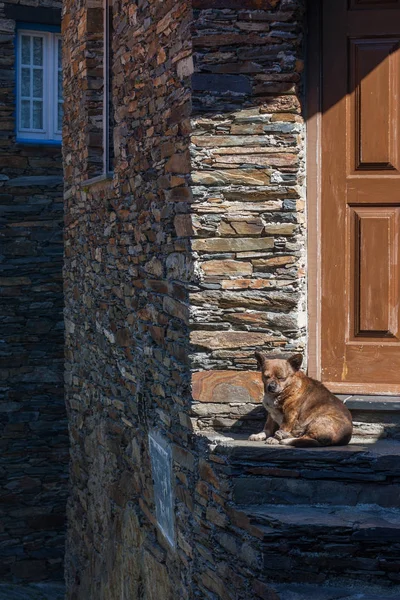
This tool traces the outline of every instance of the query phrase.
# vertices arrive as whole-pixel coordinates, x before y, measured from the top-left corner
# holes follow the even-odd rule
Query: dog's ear
[[[260,371],[262,371],[264,367],[265,363],[267,359],[265,355],[257,351],[256,353],[255,351],[255,355],[257,362],[258,367]]]
[[[303,358],[302,354],[295,354],[288,359],[288,361],[290,365],[293,369],[294,371],[298,371],[300,369],[303,359]]]

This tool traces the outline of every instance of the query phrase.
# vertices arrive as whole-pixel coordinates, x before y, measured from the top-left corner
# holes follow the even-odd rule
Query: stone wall
[[[192,17],[189,2],[173,0],[161,2],[116,0],[114,4],[113,77],[115,169],[113,178],[84,182],[95,173],[87,167],[88,143],[91,139],[93,86],[102,94],[90,74],[102,72],[102,54],[90,51],[95,40],[101,38],[101,2],[86,3],[68,0],[64,7],[66,130],[64,148],[66,195],[66,254],[65,271],[67,363],[66,367],[67,397],[72,448],[71,493],[68,512],[69,524],[66,571],[69,599],[162,598],[190,598],[190,576],[193,552],[191,529],[191,492],[194,485],[195,457],[189,452],[192,442],[187,415],[190,400],[188,287],[193,271],[189,248],[182,227],[190,206],[189,171],[189,137],[191,53],[190,32]],[[155,525],[154,500],[147,433],[156,428],[172,448],[176,477],[176,547],[173,552]]]
[[[305,189],[304,122],[301,103],[302,91],[301,85],[304,6],[299,0],[238,3],[194,0],[194,30],[193,41],[195,65],[191,145],[193,196],[191,220],[194,238],[192,244],[200,281],[191,298],[193,321],[191,339],[196,348],[192,362],[195,405],[193,409],[197,428],[249,430],[260,415],[257,404],[263,398],[260,379],[248,371],[256,368],[254,349],[260,349],[270,353],[304,351],[306,338],[305,239]],[[240,371],[240,378],[232,370]]]
[[[64,3],[63,34],[64,95],[66,102],[63,137],[65,150],[64,155],[64,176],[67,183],[67,189],[71,189],[71,181],[75,184],[101,174],[103,161],[102,154],[102,108],[103,64],[102,60],[103,46],[103,19],[102,2],[94,1],[86,9],[86,2],[80,0],[75,2],[72,8]],[[71,152],[77,147],[81,148],[81,152]],[[71,143],[71,136],[74,136],[74,144]],[[80,23],[77,28],[74,23]]]
[[[67,0],[64,6],[66,120],[64,149],[66,222],[65,279],[66,309],[66,378],[72,461],[66,570],[69,600],[136,598],[147,600],[202,597],[215,599],[219,593],[209,575],[194,575],[202,563],[217,565],[221,560],[205,542],[210,530],[221,525],[217,505],[227,498],[212,481],[207,459],[207,443],[198,435],[204,428],[229,428],[259,417],[262,391],[253,356],[255,348],[304,349],[304,320],[303,129],[299,99],[302,12],[295,2],[211,1],[167,0],[163,2],[114,0],[113,81],[115,168],[113,176],[100,176],[102,130],[98,111],[102,108],[101,1]],[[148,436],[153,430],[172,454],[175,544],[172,548],[158,528]],[[221,564],[227,581],[233,570]]]
[[[63,215],[61,147],[17,143],[15,137],[15,14],[25,15],[26,21],[32,14],[32,2],[2,2],[0,9],[0,274],[1,383],[0,390],[1,449],[0,466],[1,480],[0,491],[1,515],[0,538],[0,579],[11,581],[33,581],[62,579],[63,573],[65,509],[67,488],[68,439],[63,393],[63,317],[62,264],[63,244],[62,233]],[[35,7],[59,8],[61,1],[36,2]]]

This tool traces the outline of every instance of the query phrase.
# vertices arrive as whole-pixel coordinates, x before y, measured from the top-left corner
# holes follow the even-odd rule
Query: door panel
[[[400,122],[398,106],[400,99],[400,2],[323,0],[323,34],[322,133],[321,156],[322,161],[321,212],[321,379],[335,392],[400,393],[400,300],[399,273],[400,184],[399,160]]]
[[[350,274],[350,284],[354,284],[351,290],[350,323],[350,340],[355,341],[359,338],[371,338],[376,340],[380,338],[385,342],[388,338],[395,339],[398,335],[398,326],[397,311],[392,309],[396,304],[397,282],[397,246],[396,231],[398,230],[399,212],[398,208],[386,209],[371,207],[350,207],[350,214],[352,249],[351,247],[350,265],[353,267]]]
[[[396,123],[397,103],[392,101],[396,96],[394,91],[398,86],[398,72],[396,68],[397,56],[398,40],[387,40],[379,39],[350,40],[350,60],[349,69],[351,80],[351,86],[354,90],[352,112],[350,121],[352,128],[351,136],[354,144],[351,154],[355,161],[354,170],[375,170],[379,169],[392,170],[397,167],[397,158],[396,133],[390,125]]]

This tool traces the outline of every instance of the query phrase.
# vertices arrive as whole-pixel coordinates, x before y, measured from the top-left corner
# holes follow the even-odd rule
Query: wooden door
[[[321,227],[321,378],[333,391],[347,393],[400,393],[400,276],[399,272],[400,186],[400,0],[322,0],[322,56]]]

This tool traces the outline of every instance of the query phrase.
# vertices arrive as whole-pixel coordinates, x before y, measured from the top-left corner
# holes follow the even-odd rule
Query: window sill
[[[104,183],[111,183],[113,180],[114,174],[113,172],[103,173],[103,174],[83,181],[76,185],[79,189],[89,188],[94,185]],[[64,193],[64,200],[67,200],[71,198],[73,194],[73,187],[65,190]]]
[[[95,177],[85,180],[80,183],[80,187],[89,187],[96,184],[104,182],[112,181],[114,176],[114,172],[107,172]]]
[[[36,145],[44,146],[42,145],[61,147],[62,145],[62,141],[60,140],[36,140],[32,139],[16,138],[16,143],[19,144],[27,145],[31,145],[38,146]]]

